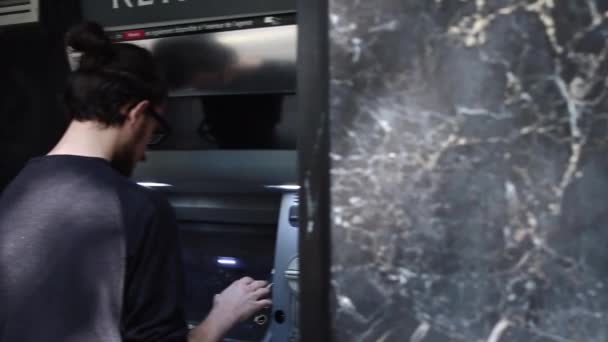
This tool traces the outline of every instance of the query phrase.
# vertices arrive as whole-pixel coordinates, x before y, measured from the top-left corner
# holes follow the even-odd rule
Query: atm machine
[[[252,319],[237,326],[227,335],[225,341],[258,342],[298,341],[298,200],[296,142],[296,44],[297,36],[295,1],[277,0],[255,1],[233,0],[222,2],[223,9],[213,4],[218,2],[186,1],[115,1],[119,8],[101,8],[103,1],[83,1],[85,17],[102,22],[114,43],[129,42],[150,50],[159,61],[171,90],[165,116],[171,127],[171,133],[148,153],[148,160],[140,165],[134,175],[135,182],[165,194],[175,210],[180,229],[186,285],[185,307],[188,323],[195,324],[203,320],[211,308],[213,296],[235,280],[247,276],[272,282],[273,307],[257,313]],[[126,18],[137,18],[138,23],[125,22]],[[104,13],[125,18],[103,17]],[[138,3],[153,5],[137,8]],[[206,3],[208,10],[198,8]],[[210,14],[201,18],[198,13]]]
[[[267,341],[287,341],[294,342],[299,340],[298,317],[299,271],[298,244],[298,236],[299,220],[298,216],[299,206],[298,193],[285,193],[282,199],[278,225],[278,233],[274,260],[273,319]]]

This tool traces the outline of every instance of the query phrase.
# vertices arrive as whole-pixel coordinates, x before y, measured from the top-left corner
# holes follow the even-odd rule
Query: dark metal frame
[[[298,139],[299,161],[299,180],[302,187],[300,199],[300,237],[299,242],[301,291],[300,296],[300,326],[301,340],[305,342],[320,342],[331,341],[331,335],[330,255],[330,237],[329,212],[330,208],[329,177],[329,124],[328,120],[329,98],[328,33],[328,0],[298,0],[298,75],[299,121],[300,130]]]

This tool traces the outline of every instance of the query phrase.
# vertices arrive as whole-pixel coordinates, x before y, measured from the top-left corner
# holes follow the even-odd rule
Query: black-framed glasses
[[[156,129],[153,133],[147,145],[150,146],[154,146],[159,144],[170,134],[171,130],[170,126],[166,120],[157,112],[153,108],[148,108],[147,111],[150,115],[152,117],[158,122]]]

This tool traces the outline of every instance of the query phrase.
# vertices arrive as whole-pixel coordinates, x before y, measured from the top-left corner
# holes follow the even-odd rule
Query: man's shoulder
[[[120,203],[123,221],[126,229],[129,248],[132,252],[139,250],[139,246],[146,238],[146,236],[156,236],[159,234],[166,234],[167,228],[175,221],[173,211],[169,203],[166,198],[156,191],[146,188],[126,179],[119,185],[118,196]]]
[[[149,210],[154,212],[165,209],[169,206],[168,202],[165,197],[164,197],[156,191],[150,189],[140,185],[128,179],[125,179],[120,182],[118,189],[120,199],[126,206],[134,206],[138,209]]]

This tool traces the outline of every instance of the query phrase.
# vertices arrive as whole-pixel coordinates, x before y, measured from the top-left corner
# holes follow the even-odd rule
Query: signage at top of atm
[[[126,7],[131,8],[136,7],[151,6],[157,4],[167,4],[171,2],[171,0],[156,0],[158,1],[152,0],[113,0],[113,9],[118,9]],[[173,2],[177,1],[178,2],[183,2],[187,0],[174,0]]]

